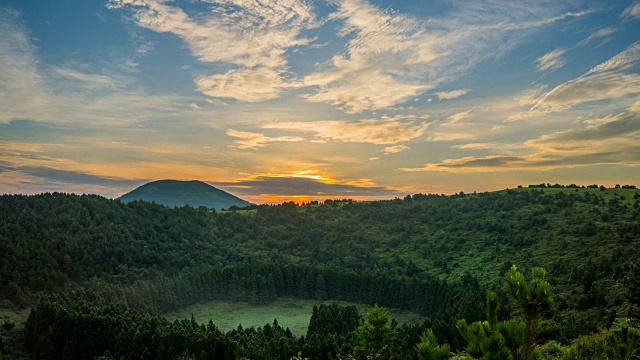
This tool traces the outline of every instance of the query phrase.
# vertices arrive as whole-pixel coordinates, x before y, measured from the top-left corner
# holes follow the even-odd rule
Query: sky
[[[480,192],[543,183],[616,185],[640,183],[640,1],[535,0],[411,0],[1,0],[0,7],[0,193],[34,194],[43,192],[94,193],[113,199],[149,181],[163,179],[202,180],[257,204],[347,198],[359,200],[394,198],[416,193]]]

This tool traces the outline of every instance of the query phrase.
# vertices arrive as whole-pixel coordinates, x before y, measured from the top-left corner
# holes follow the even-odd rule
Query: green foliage
[[[366,320],[362,320],[355,331],[357,345],[354,350],[355,355],[357,359],[364,359],[368,358],[385,359],[391,358],[393,351],[392,347],[396,336],[395,328],[389,325],[390,319],[389,311],[376,305],[366,314]]]
[[[465,319],[478,336],[491,339],[488,344],[477,343],[478,351],[503,346],[513,350],[523,341],[528,349],[517,356],[523,359],[536,357],[536,341],[556,339],[564,344],[579,336],[611,325],[617,316],[633,316],[633,308],[624,302],[637,296],[636,265],[631,265],[640,255],[640,207],[634,207],[639,190],[631,188],[608,189],[548,186],[544,187],[447,196],[418,194],[395,200],[375,202],[331,202],[301,206],[290,203],[274,206],[259,206],[252,210],[220,213],[187,207],[173,209],[144,202],[123,203],[95,196],[78,196],[58,193],[29,196],[0,196],[0,298],[20,307],[34,304],[42,294],[86,288],[93,294],[85,300],[100,307],[110,303],[131,310],[156,314],[211,300],[241,301],[256,305],[269,303],[280,297],[307,299],[337,299],[413,310],[430,319],[421,326],[398,327],[395,348],[414,349],[426,329],[432,327],[439,343],[448,343],[455,352],[462,342],[452,319]],[[316,354],[343,353],[347,335],[314,333],[301,348],[304,355],[315,360]],[[514,262],[525,268],[544,267],[550,271],[554,297],[544,295],[551,293],[545,273],[535,269],[531,282],[509,270]],[[483,309],[485,289],[493,289],[503,304],[489,302]],[[542,328],[544,314],[556,303],[553,324]],[[512,286],[501,287],[505,270],[512,274]],[[255,350],[238,341],[238,353],[248,354]],[[503,322],[514,309],[522,316],[511,323]],[[476,328],[474,324],[487,312],[487,324]],[[41,338],[56,341],[46,328]],[[507,293],[516,300],[507,305]],[[525,341],[520,339],[523,324]]]
[[[527,355],[523,346],[526,342],[526,324],[520,319],[511,319],[498,324],[498,332],[500,335],[504,345],[505,349],[507,349],[513,359],[527,359]]]
[[[61,293],[43,297],[37,306],[32,311],[26,324],[25,343],[32,358],[43,359],[59,359],[65,357],[87,359],[98,357],[121,359],[174,359],[178,357],[204,359],[277,359],[288,360],[295,356],[312,359],[337,359],[340,353],[360,359],[370,357],[382,359],[415,359],[417,346],[421,334],[428,330],[423,326],[407,325],[398,326],[389,321],[389,314],[384,308],[374,307],[369,313],[367,319],[358,330],[343,334],[328,333],[323,335],[315,332],[308,336],[297,337],[276,321],[261,327],[239,327],[225,333],[211,322],[200,324],[193,318],[170,321],[144,312],[129,309],[125,306],[96,301],[90,291],[85,290],[67,294]],[[343,311],[350,313],[349,307],[343,307]]]
[[[486,304],[486,315],[488,326],[491,331],[495,331],[498,321],[498,316],[497,311],[499,303],[499,299],[497,293],[490,291],[492,292],[487,293]]]
[[[523,319],[528,323],[534,323],[538,320],[540,316],[552,309],[554,303],[551,286],[546,280],[546,272],[541,268],[534,268],[531,281],[527,283],[523,274],[518,271],[514,264],[506,274],[506,285],[511,297],[515,300],[521,311]]]
[[[495,288],[513,262],[526,267],[542,266],[552,272],[558,304],[558,323],[568,324],[575,315],[582,321],[580,327],[566,325],[561,331],[565,341],[580,332],[595,330],[602,321],[597,310],[622,306],[626,293],[620,285],[627,265],[640,256],[640,209],[631,208],[637,189],[627,188],[614,189],[566,188],[553,186],[497,192],[447,196],[418,194],[393,201],[332,204],[260,206],[247,216],[233,211],[222,214],[188,207],[173,209],[142,202],[122,203],[94,196],[79,196],[56,193],[33,196],[0,196],[0,253],[7,254],[0,262],[0,297],[20,306],[32,303],[36,293],[67,289],[95,277],[111,283],[124,283],[168,277],[207,264],[225,266],[259,260],[327,267],[342,272],[379,272],[385,275],[412,278],[436,277],[452,283],[469,275],[478,283],[462,294],[424,306],[415,303],[422,295],[414,293],[409,285],[397,292],[389,302],[373,298],[365,302],[417,310],[428,316],[437,316],[440,305],[456,299],[457,314],[471,322],[482,318],[482,288]],[[274,300],[269,277],[257,278],[238,285],[232,298],[259,304]],[[321,278],[308,276],[295,292],[304,298],[333,298],[330,274],[323,273]]]
[[[632,263],[624,278],[624,283],[627,288],[629,292],[628,296],[630,300],[636,304],[640,304],[640,257],[634,262]]]
[[[583,336],[573,341],[571,345],[563,349],[562,360],[601,359],[612,359],[623,360],[638,359],[640,356],[640,329],[633,327],[628,320],[610,329],[606,329],[595,334]]]
[[[506,274],[506,287],[509,293],[518,306],[521,317],[501,322],[497,322],[498,297],[496,293],[488,292],[486,304],[487,321],[469,324],[463,319],[458,322],[459,330],[467,342],[467,351],[471,357],[485,359],[500,359],[529,360],[538,358],[540,353],[536,348],[536,332],[539,322],[544,314],[550,310],[554,304],[550,286],[545,279],[547,273],[542,269],[534,267],[532,280],[528,283],[523,275],[514,264]]]
[[[299,358],[320,359],[334,359],[345,353],[349,359],[434,359],[451,357],[450,346],[436,339],[436,333],[447,333],[447,327],[437,320],[432,322],[425,321],[422,326],[408,325],[397,326],[385,308],[374,306],[353,332],[347,329],[324,331],[328,329],[340,329],[339,322],[356,317],[353,307],[327,306],[315,307],[307,337],[297,337],[274,321],[261,327],[239,328],[224,333],[212,323],[200,324],[193,319],[169,321],[138,310],[132,310],[125,304],[113,303],[91,289],[44,296],[31,312],[25,328],[25,342],[32,357],[41,359],[82,358],[191,359],[278,359],[287,360]],[[551,341],[541,346],[534,340],[530,353],[527,317],[520,316],[510,320],[495,322],[496,310],[499,306],[497,294],[490,292],[487,297],[487,321],[468,323],[461,319],[458,324],[460,332],[468,342],[467,354],[474,358],[516,360],[562,357],[568,359],[636,359],[640,354],[640,331],[632,326],[630,321],[623,321],[612,329],[578,339],[568,347],[561,348],[557,342]]]
[[[341,306],[335,303],[330,305],[321,304],[313,307],[312,313],[308,326],[307,337],[316,334],[322,336],[326,336],[332,334],[343,335],[347,335],[354,331],[358,326],[360,317],[357,307],[353,305],[347,306]]]
[[[287,360],[304,349],[304,344],[287,329],[282,328],[275,322],[260,328],[237,329],[223,334],[211,321],[207,324],[198,324],[193,318],[171,322],[159,317],[113,305],[98,305],[87,301],[87,293],[78,293],[71,297],[61,294],[44,297],[30,315],[26,325],[25,342],[30,353],[37,359],[59,359],[65,356],[80,359],[91,359],[109,353],[113,358],[158,359],[193,358],[202,359],[224,359],[247,358],[268,360],[275,359]]]
[[[464,338],[467,343],[466,351],[471,357],[476,358],[481,358],[483,354],[483,342],[487,336],[485,328],[481,322],[475,322],[469,325],[465,319],[460,319],[457,324],[459,330],[461,334]]]
[[[435,336],[432,329],[428,329],[426,333],[421,338],[421,342],[417,346],[418,358],[421,360],[434,360],[449,359],[451,356],[449,345],[439,345],[436,340]]]
[[[518,271],[514,264],[506,275],[506,287],[513,300],[517,303],[521,313],[521,319],[524,324],[524,338],[522,354],[524,360],[529,360],[534,358],[536,328],[538,327],[538,322],[544,314],[551,310],[554,305],[551,286],[546,280],[546,271],[540,268],[534,268],[532,272],[532,277],[531,282],[527,283],[523,274]]]
[[[307,358],[302,356],[302,352],[298,352],[298,354],[296,355],[291,357],[290,360],[310,360]]]

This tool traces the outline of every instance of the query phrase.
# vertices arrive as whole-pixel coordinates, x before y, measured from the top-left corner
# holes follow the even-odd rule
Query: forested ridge
[[[612,328],[620,329],[621,319],[637,317],[640,241],[640,192],[632,187],[610,189],[540,186],[486,193],[450,195],[418,194],[400,199],[373,202],[331,201],[301,205],[290,203],[220,212],[204,208],[170,208],[146,202],[124,203],[92,195],[44,194],[34,196],[6,195],[0,197],[0,295],[8,307],[36,306],[27,323],[28,354],[36,358],[59,358],[72,355],[79,358],[109,354],[131,358],[157,358],[161,353],[144,353],[163,334],[197,333],[202,345],[176,345],[162,355],[201,358],[274,358],[275,348],[285,349],[276,358],[288,359],[299,352],[312,360],[367,355],[355,350],[363,335],[352,326],[334,326],[348,331],[332,333],[312,332],[299,340],[276,324],[222,334],[213,324],[199,325],[187,320],[171,324],[157,315],[192,304],[215,299],[265,303],[282,296],[328,300],[348,300],[418,311],[427,319],[423,325],[389,325],[395,339],[389,349],[411,348],[408,358],[420,356],[415,345],[426,341],[429,328],[440,343],[447,343],[452,351],[462,351],[468,344],[456,323],[460,318],[472,323],[486,318],[485,298],[490,291],[500,300],[495,310],[501,322],[519,311],[504,285],[505,274],[515,264],[521,269],[545,268],[553,290],[554,306],[538,329],[544,339],[569,344],[579,336]],[[86,344],[87,333],[106,339],[105,329],[131,339],[140,332],[136,350]]]

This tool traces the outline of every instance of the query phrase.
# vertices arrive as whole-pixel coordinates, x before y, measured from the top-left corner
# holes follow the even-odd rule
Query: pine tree
[[[523,274],[518,271],[514,264],[506,274],[507,286],[507,290],[520,308],[522,321],[525,323],[525,340],[523,352],[523,356],[525,360],[531,359],[534,354],[535,338],[535,331],[539,321],[545,313],[552,309],[554,305],[551,286],[546,280],[546,272],[541,268],[534,268],[532,272],[533,274],[531,281],[527,283]]]
[[[535,345],[535,334],[537,326],[543,315],[553,307],[554,303],[549,283],[545,280],[546,272],[540,268],[534,268],[532,278],[529,284],[525,279],[524,275],[518,271],[515,265],[506,273],[506,286],[509,293],[520,309],[520,317],[502,322],[497,322],[498,296],[492,292],[488,293],[486,305],[487,317],[486,321],[469,324],[463,319],[458,322],[458,328],[467,342],[467,352],[474,358],[478,358],[496,360],[500,359],[527,360],[536,359],[538,355]]]
[[[421,360],[434,360],[449,359],[451,356],[450,350],[448,344],[440,345],[439,346],[436,340],[432,329],[428,329],[426,333],[421,338],[421,342],[417,346],[418,358]]]
[[[356,358],[359,359],[371,358],[382,359],[390,358],[392,353],[392,346],[396,336],[396,330],[387,324],[390,322],[390,315],[388,310],[380,307],[377,304],[367,313],[366,320],[362,320],[355,332],[358,344],[354,350]]]

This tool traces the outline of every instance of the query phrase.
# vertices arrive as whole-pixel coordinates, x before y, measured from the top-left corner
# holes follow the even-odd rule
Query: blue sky
[[[311,0],[252,1],[230,0],[55,0],[7,1],[0,6],[0,193],[74,192],[118,196],[147,181],[161,179],[199,179],[255,202],[303,201],[339,197],[379,199],[421,192],[443,193],[481,191],[545,182],[612,185],[638,182],[640,174],[640,1],[423,1]]]

